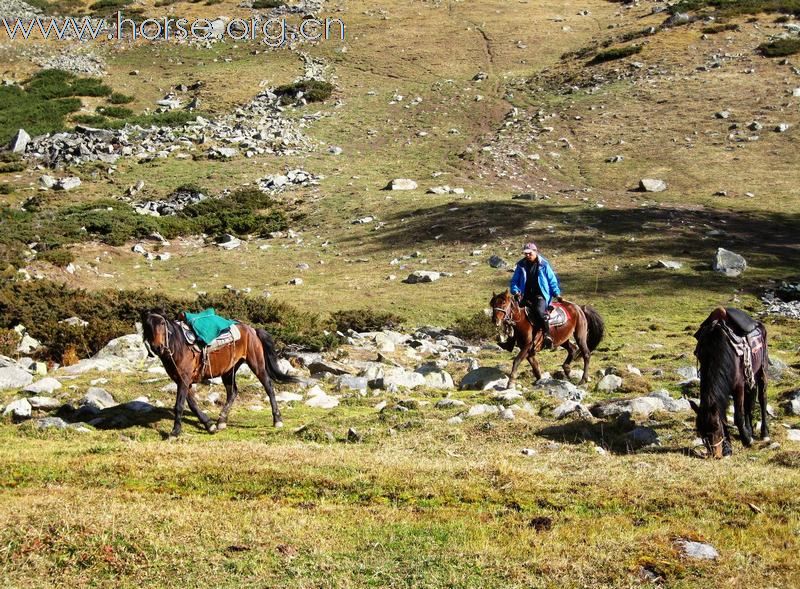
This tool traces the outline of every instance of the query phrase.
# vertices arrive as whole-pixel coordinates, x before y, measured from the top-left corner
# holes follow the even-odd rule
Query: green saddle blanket
[[[218,316],[213,308],[208,308],[199,313],[184,313],[188,324],[190,325],[196,334],[206,345],[212,342],[223,331],[237,322]]]

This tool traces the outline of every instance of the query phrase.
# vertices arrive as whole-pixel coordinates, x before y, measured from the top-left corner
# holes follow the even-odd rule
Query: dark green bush
[[[47,100],[80,96],[107,96],[112,93],[112,89],[95,78],[80,78],[70,72],[54,69],[48,69],[38,72],[24,83],[26,92],[32,96]]]
[[[0,329],[0,355],[9,357],[13,357],[17,355],[17,347],[21,341],[21,337],[19,333],[14,330],[9,328],[8,329]]]
[[[713,10],[716,15],[729,17],[746,14],[773,13],[791,14],[800,15],[800,0],[684,0],[669,7],[669,11],[673,14],[706,10]]]
[[[113,92],[108,98],[108,102],[112,104],[117,105],[127,104],[133,101],[134,97],[117,92]]]
[[[0,183],[0,195],[7,195],[12,193],[14,189],[12,185],[7,183]]]
[[[726,24],[717,24],[705,27],[701,29],[701,32],[705,34],[716,34],[724,32],[732,31],[736,31],[740,30],[739,24],[728,23]]]
[[[187,207],[181,212],[176,221],[167,221],[163,223],[171,232],[182,223],[189,219],[195,233],[204,233],[214,235],[230,233],[240,236],[255,234],[264,236],[271,232],[285,229],[287,225],[285,217],[280,211],[271,210],[275,203],[268,195],[255,188],[240,189],[225,198],[217,199],[209,198]]]
[[[628,46],[622,47],[599,52],[595,55],[593,59],[588,62],[588,65],[593,65],[624,58],[638,53],[642,50],[642,45],[632,45]]]
[[[260,297],[247,297],[227,292],[216,295],[204,295],[193,301],[173,299],[159,293],[145,290],[129,291],[112,290],[92,292],[69,289],[63,285],[48,281],[16,282],[7,281],[0,286],[0,329],[10,328],[20,323],[24,324],[31,335],[48,347],[42,355],[59,363],[63,354],[72,346],[81,358],[93,355],[112,339],[133,331],[135,322],[139,321],[142,311],[155,308],[163,308],[169,317],[176,317],[181,310],[198,311],[210,307],[215,308],[220,315],[266,329],[281,342],[299,345],[319,350],[337,345],[332,322],[323,320],[316,314],[299,311],[289,305]],[[71,326],[58,322],[75,315],[88,322],[87,327]]]
[[[359,332],[375,331],[385,329],[394,329],[402,324],[402,319],[394,313],[377,311],[369,308],[365,309],[336,311],[332,315],[332,319],[338,331],[345,332],[350,329]]]
[[[95,110],[99,113],[104,116],[109,117],[120,119],[128,118],[133,116],[133,111],[125,107],[113,106],[100,106]]]
[[[800,53],[800,38],[788,38],[784,39],[780,39],[769,43],[764,43],[758,46],[756,50],[766,57],[782,57],[795,54]]]
[[[307,102],[322,102],[330,97],[334,88],[332,84],[327,82],[315,80],[302,80],[294,83],[280,86],[274,90],[275,94],[281,98],[282,102],[289,103],[297,99],[299,94],[302,92],[303,96]]]
[[[456,320],[450,328],[457,336],[466,339],[475,341],[480,340],[494,340],[497,336],[497,330],[491,319],[483,311],[479,311],[471,315],[460,317]]]
[[[252,7],[254,9],[268,9],[277,8],[286,4],[285,0],[254,0]]]

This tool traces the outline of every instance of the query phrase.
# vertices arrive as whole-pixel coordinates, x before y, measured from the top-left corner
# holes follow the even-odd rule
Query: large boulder
[[[714,259],[712,263],[712,269],[717,272],[722,273],[730,277],[734,277],[738,276],[746,269],[747,265],[745,258],[738,254],[723,248],[718,248]]]
[[[11,390],[20,389],[30,384],[33,380],[33,376],[28,372],[20,367],[15,365],[0,367],[0,390]]]
[[[505,379],[507,382],[507,377],[503,371],[496,367],[481,367],[467,373],[462,379],[459,385],[460,390],[482,390],[496,382]]]
[[[454,383],[451,375],[447,372],[439,368],[435,365],[430,364],[421,366],[416,369],[416,372],[422,375],[425,381],[425,386],[435,389],[454,389]]]
[[[17,399],[6,406],[3,412],[3,416],[11,415],[11,416],[14,421],[18,421],[30,418],[32,411],[32,407],[27,399]]]
[[[93,357],[96,359],[121,358],[133,363],[137,363],[145,360],[148,356],[148,351],[140,334],[130,334],[112,340]]]
[[[569,400],[579,402],[583,400],[587,395],[586,391],[576,386],[568,381],[551,378],[543,378],[533,384],[535,389],[543,390],[550,396],[563,400]]]
[[[24,391],[30,393],[39,394],[44,393],[49,394],[56,390],[61,388],[61,384],[56,378],[47,377],[25,386]]]

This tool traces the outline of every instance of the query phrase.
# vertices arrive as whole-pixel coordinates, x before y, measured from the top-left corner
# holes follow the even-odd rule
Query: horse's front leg
[[[218,430],[224,430],[227,426],[227,420],[229,411],[238,394],[238,389],[235,380],[235,370],[231,370],[221,376],[226,390],[226,401],[221,411],[217,421],[216,428]]]
[[[532,369],[534,376],[535,381],[540,380],[542,375],[536,356],[535,348],[533,346],[530,353],[527,357],[527,359]]]
[[[752,432],[748,431],[747,419],[745,414],[747,409],[745,396],[744,383],[737,383],[734,389],[734,420],[740,435],[741,440],[744,446],[748,447],[752,445]]]
[[[583,341],[578,340],[578,347],[580,351],[583,358],[583,375],[581,379],[578,384],[581,385],[588,383],[589,365],[591,353],[585,340]]]
[[[519,365],[523,358],[527,357],[527,356],[533,345],[533,341],[529,341],[521,346],[521,349],[513,361],[508,383],[508,388],[512,388],[515,384],[517,370],[518,372]]]
[[[574,361],[575,355],[578,350],[577,346],[567,339],[561,346],[566,349],[568,353],[566,358],[562,366],[563,371],[568,381],[570,376],[571,370],[571,363]]]
[[[181,421],[188,393],[188,387],[182,382],[178,384],[178,389],[176,397],[174,425],[169,437],[176,438],[181,434],[182,428]]]
[[[189,407],[194,414],[199,420],[205,429],[209,432],[213,433],[216,431],[216,427],[211,421],[211,420],[200,408],[195,394],[191,387],[188,389],[187,398]]]
[[[760,433],[762,440],[769,441],[768,418],[766,396],[766,375],[763,367],[760,377],[757,377],[758,397],[761,414],[761,424]]]

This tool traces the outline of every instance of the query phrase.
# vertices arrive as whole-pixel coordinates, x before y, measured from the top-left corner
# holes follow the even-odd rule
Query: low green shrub
[[[113,92],[108,98],[108,102],[112,104],[117,105],[127,104],[133,101],[134,97],[117,92]]]
[[[12,185],[8,183],[0,183],[0,195],[7,195],[12,193],[14,189]]]
[[[739,31],[740,29],[739,24],[728,23],[726,24],[717,24],[701,28],[701,32],[705,34],[716,34],[724,32],[733,31]]]
[[[497,329],[491,319],[483,311],[479,311],[471,315],[459,317],[449,328],[459,337],[465,339],[474,341],[481,340],[494,340],[497,336]]]
[[[327,82],[315,80],[302,80],[297,82],[277,87],[274,92],[286,104],[298,99],[301,92],[303,98],[308,102],[322,102],[330,97],[334,88],[332,84]]]
[[[133,111],[125,107],[115,106],[99,106],[96,110],[97,112],[106,117],[110,117],[119,119],[123,119],[128,118],[133,116]]]
[[[764,57],[783,57],[795,54],[800,53],[800,38],[786,38],[767,43],[763,43],[756,48]]]
[[[103,128],[109,121],[109,119],[100,115],[82,114],[72,116],[73,122],[84,125],[92,127]]]
[[[268,9],[277,8],[286,4],[285,0],[254,0],[252,7],[254,9]]]
[[[69,250],[58,248],[46,250],[37,254],[37,260],[48,262],[59,267],[65,267],[74,261],[74,254]]]
[[[598,52],[593,59],[588,62],[588,65],[593,65],[624,58],[639,53],[642,49],[642,45],[631,45]]]
[[[730,17],[747,14],[773,13],[790,14],[800,15],[800,0],[683,0],[669,7],[669,11],[673,14],[709,10],[720,16]]]
[[[17,355],[17,348],[21,341],[21,335],[13,329],[9,328],[0,329],[0,355],[9,357],[13,357]]]

